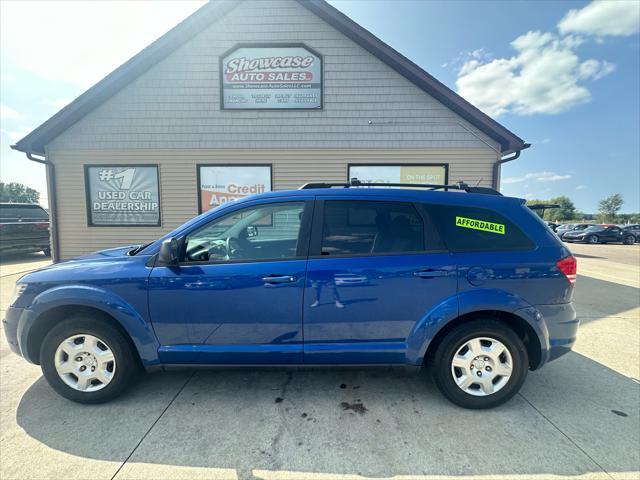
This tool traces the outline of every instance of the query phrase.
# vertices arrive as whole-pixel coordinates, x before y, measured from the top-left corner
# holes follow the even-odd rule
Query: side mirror
[[[157,262],[161,265],[168,266],[174,266],[178,265],[179,261],[178,246],[178,242],[175,238],[171,238],[163,241],[161,245],[159,250]]]

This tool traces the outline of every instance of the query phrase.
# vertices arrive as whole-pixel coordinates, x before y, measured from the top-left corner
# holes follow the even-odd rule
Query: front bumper
[[[24,310],[20,308],[9,307],[6,312],[5,318],[2,321],[3,327],[7,341],[11,350],[18,355],[23,356],[20,347],[18,339],[18,329],[20,318]]]

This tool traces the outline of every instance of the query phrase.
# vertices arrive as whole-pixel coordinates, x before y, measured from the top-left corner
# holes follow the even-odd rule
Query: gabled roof
[[[63,132],[116,93],[200,32],[235,8],[243,0],[212,0],[104,78],[18,142],[12,148],[24,152],[44,155],[46,145]],[[412,82],[421,89],[459,115],[482,132],[499,143],[503,154],[517,152],[529,146],[524,141],[437,80],[421,68],[323,0],[295,0]]]

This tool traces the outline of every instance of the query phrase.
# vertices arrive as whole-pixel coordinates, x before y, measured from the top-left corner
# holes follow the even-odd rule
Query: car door
[[[417,206],[410,202],[389,201],[383,197],[363,200],[337,196],[316,202],[304,300],[304,362],[310,364],[344,364],[405,363],[407,356],[407,339],[416,325],[433,307],[456,294],[455,266],[442,245],[435,230],[431,229]]]
[[[309,234],[313,204],[312,198],[297,197],[243,206],[196,227],[179,240],[181,260],[178,266],[163,266],[154,268],[149,279],[149,309],[154,328],[161,344],[160,356],[162,363],[237,364],[279,364],[302,363],[302,321],[301,314],[305,277]]]
[[[618,242],[622,241],[622,230],[618,227],[608,227],[605,231],[603,240],[609,242]]]

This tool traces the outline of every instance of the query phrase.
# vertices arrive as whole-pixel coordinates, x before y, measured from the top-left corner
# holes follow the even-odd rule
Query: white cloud
[[[585,185],[578,185],[576,188],[576,190],[583,190],[587,188],[587,186]]]
[[[489,115],[498,116],[509,112],[520,115],[543,114],[554,114],[563,112],[575,105],[589,100],[591,95],[583,83],[588,80],[597,80],[612,72],[615,67],[613,64],[593,59],[581,60],[575,50],[584,40],[574,36],[561,37],[548,32],[530,31],[514,40],[511,44],[517,54],[509,58],[498,58],[487,61],[471,58],[464,63],[460,69],[456,83],[458,93]]]
[[[20,67],[49,80],[62,81],[85,88],[91,86],[192,13],[206,2],[200,1],[172,1],[150,2],[146,1],[102,2],[51,1],[7,2],[1,1],[0,6],[1,53],[4,62],[16,64]]]
[[[8,130],[2,129],[1,132],[7,136],[11,141],[11,142],[15,142],[25,137],[31,130],[27,129],[15,130]]]
[[[563,175],[548,171],[543,171],[541,172],[536,172],[528,173],[523,176],[519,177],[505,177],[502,181],[503,184],[510,184],[519,183],[527,181],[548,182],[552,182],[571,179],[573,176],[566,174],[568,175]]]
[[[1,105],[0,106],[0,118],[3,119],[9,119],[13,120],[22,119],[23,115],[14,109],[10,107],[3,104]]]
[[[609,1],[595,1],[583,8],[570,10],[557,25],[561,34],[575,34],[599,36],[626,36],[640,32],[640,3],[636,0],[611,0]]]

